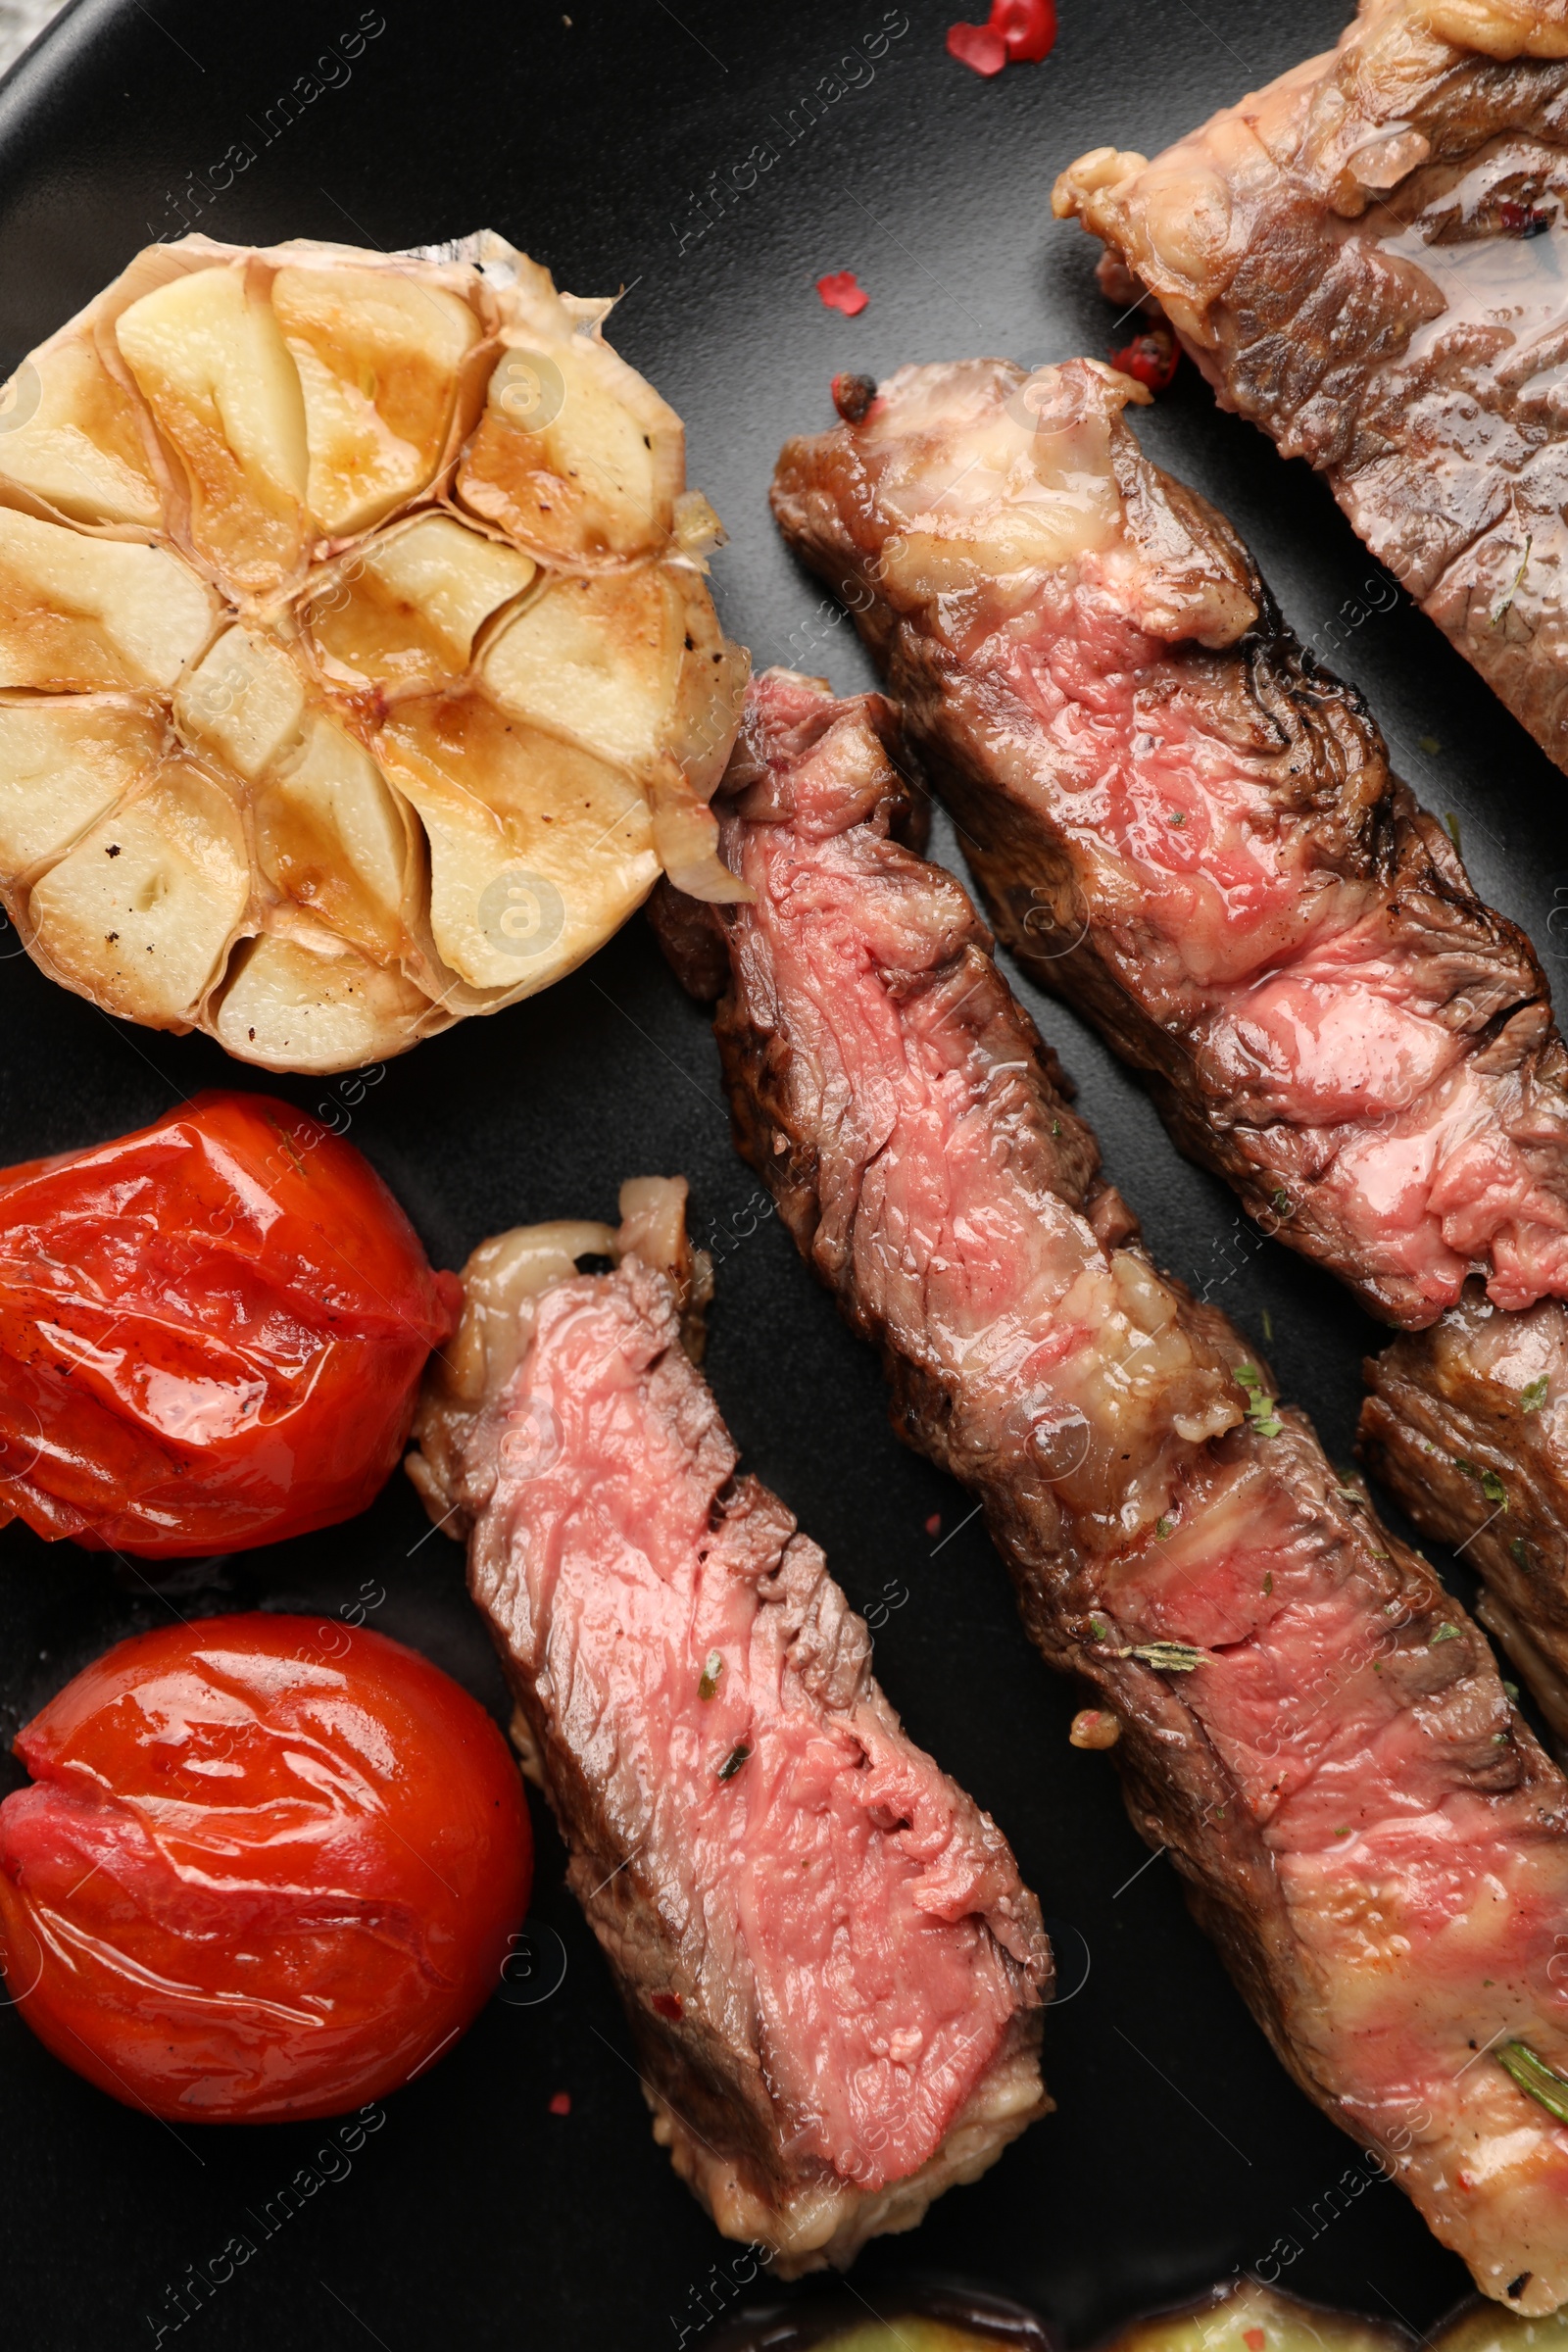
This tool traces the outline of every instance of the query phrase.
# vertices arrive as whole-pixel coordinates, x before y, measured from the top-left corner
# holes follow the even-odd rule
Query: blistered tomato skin
[[[274,1541],[351,1516],[368,1504],[400,1459],[426,1354],[452,1333],[462,1298],[454,1275],[433,1272],[404,1212],[361,1153],[318,1121],[264,1095],[205,1092],[153,1126],[106,1145],[0,1171],[0,1521],[20,1516],[41,1536],[152,1556],[203,1555]]]
[[[9,1996],[49,2050],[113,2097],[170,2121],[253,2122],[327,2116],[389,2094],[448,2047],[492,1993],[531,1891],[532,1840],[516,1764],[487,1713],[418,1654],[374,1633],[310,1618],[251,1614],[164,1629],[121,1643],[73,1681],[16,1739],[34,1783],[0,1803],[0,1926]]]

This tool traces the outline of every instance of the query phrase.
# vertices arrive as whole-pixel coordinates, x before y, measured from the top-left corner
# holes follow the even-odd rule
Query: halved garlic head
[[[602,339],[603,305],[564,296],[528,259],[488,234],[433,255],[387,256],[307,243],[249,250],[194,239],[150,249],[0,389],[0,898],[43,968],[109,1010],[161,1027],[205,1029],[236,1056],[272,1068],[349,1068],[538,991],[592,953],[647,895],[663,863],[708,897],[745,896],[719,860],[708,801],[737,731],[747,660],[720,632],[703,571],[717,520],[684,482],[680,420]]]

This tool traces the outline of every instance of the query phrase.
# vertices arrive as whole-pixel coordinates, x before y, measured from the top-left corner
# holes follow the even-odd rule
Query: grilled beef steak
[[[1086,1678],[1122,1727],[1116,1748],[1135,1824],[1170,1851],[1254,2012],[1302,2088],[1385,2162],[1484,2288],[1522,2311],[1550,2311],[1568,2292],[1568,2133],[1493,2052],[1522,2043],[1550,2065],[1568,2062],[1568,1993],[1548,1973],[1568,1913],[1568,1788],[1505,1700],[1486,1642],[1431,1576],[1340,1483],[1301,1415],[1275,1406],[1269,1375],[1224,1320],[1156,1273],[1029,1022],[995,967],[989,939],[961,887],[894,838],[904,789],[888,758],[895,717],[879,699],[838,703],[818,684],[774,670],[757,683],[717,808],[724,857],[755,899],[722,914],[731,976],[716,1024],[742,1151],[768,1182],[799,1246],[887,1366],[900,1433],[971,1488],[1014,1575],[1027,1627],[1050,1660]]]
[[[1119,412],[1139,388],[1090,361],[1024,373],[1000,360],[900,369],[859,423],[786,444],[774,479],[773,508],[790,542],[853,605],[954,817],[999,933],[1034,977],[1079,1004],[1121,1054],[1144,1069],[1183,1149],[1230,1180],[1252,1214],[1348,1280],[1374,1312],[1410,1327],[1433,1321],[1478,1268],[1502,1305],[1568,1294],[1568,1058],[1552,1025],[1545,978],[1520,932],[1476,902],[1448,838],[1391,775],[1382,739],[1360,697],[1306,662],[1239,542],[1212,507],[1146,462]]]
[[[787,445],[773,501],[791,542],[849,598],[903,702],[911,734],[956,817],[993,921],[1030,974],[1084,1009],[1118,1053],[1145,1070],[1181,1148],[1227,1178],[1268,1231],[1328,1264],[1388,1319],[1428,1324],[1474,1270],[1464,1303],[1373,1369],[1363,1436],[1377,1468],[1425,1533],[1465,1539],[1495,1593],[1487,1620],[1550,1707],[1557,1644],[1568,1660],[1568,1554],[1550,1529],[1568,1525],[1568,1413],[1530,1424],[1531,1494],[1563,1497],[1534,1536],[1504,1521],[1484,1488],[1450,1463],[1493,1458],[1501,1432],[1519,1429],[1520,1362],[1568,1366],[1568,1065],[1542,969],[1522,933],[1477,901],[1448,836],[1390,774],[1382,737],[1360,698],[1304,659],[1233,533],[1211,507],[1144,460],[1118,412],[1132,389],[1085,362],[1024,377],[999,362],[901,370],[857,426]],[[1479,1277],[1505,1307],[1528,1307],[1529,1342],[1490,1309]],[[1054,564],[1022,540],[1052,524],[1060,534]]]
[[[469,1586],[494,1634],[517,1702],[519,1742],[570,1847],[569,1880],[611,1963],[628,2009],[657,2135],[724,2234],[772,2249],[778,2276],[849,2260],[869,2235],[910,2228],[944,2188],[976,2178],[1028,2123],[1049,2110],[1037,2057],[1052,1962],[1038,1909],[997,1826],[906,1737],[872,1675],[869,1634],[782,1502],[736,1467],[736,1449],[679,1337],[701,1300],[684,1233],[684,1184],[645,1180],[622,1190],[622,1225],[528,1228],[484,1244],[466,1268],[465,1324],[425,1392],[412,1471],[435,1517],[451,1514],[469,1531]],[[583,1255],[616,1257],[612,1273],[576,1273]]]
[[[1568,550],[1568,445],[1562,377],[1568,344],[1568,12],[1560,0],[1367,0],[1337,48],[1242,100],[1155,159],[1097,148],[1060,175],[1054,205],[1105,240],[1102,281],[1118,304],[1149,290],[1221,398],[1325,473],[1352,525],[1560,765],[1568,766],[1568,630],[1560,584]]]
[[[1494,1310],[1477,1292],[1428,1333],[1401,1338],[1365,1367],[1370,1391],[1361,1412],[1360,1448],[1366,1462],[1434,1536],[1457,1545],[1486,1581],[1477,1614],[1503,1645],[1540,1701],[1557,1739],[1559,1755],[1568,1756],[1568,1317],[1553,1303],[1511,1315]]]

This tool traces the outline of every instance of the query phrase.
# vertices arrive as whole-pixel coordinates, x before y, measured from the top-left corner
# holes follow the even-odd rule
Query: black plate
[[[831,373],[987,351],[1034,362],[1108,347],[1089,239],[1048,215],[1054,171],[1106,138],[1150,151],[1338,33],[1346,2],[1070,0],[1053,58],[983,82],[944,53],[953,0],[856,5],[575,0],[561,8],[393,0],[353,58],[356,6],[80,0],[0,88],[0,361],[8,368],[154,237],[190,224],[231,240],[307,235],[398,247],[493,224],[585,294],[627,287],[612,336],[687,418],[690,465],[732,533],[714,572],[723,619],[757,654],[859,686],[870,674],[849,629],[774,539],[763,497],[780,438],[828,421]],[[867,2302],[923,2269],[1017,2295],[1084,2343],[1124,2316],[1251,2267],[1302,2293],[1426,2327],[1467,2284],[1394,2187],[1364,2181],[1355,2151],[1291,2085],[1120,1806],[1110,1764],[1067,1746],[1073,1699],[1023,1640],[1003,1571],[959,1493],[889,1434],[879,1370],[806,1273],[731,1150],[708,1023],[676,992],[640,918],[583,971],[543,998],[422,1046],[352,1104],[352,1134],[399,1192],[439,1263],[517,1220],[611,1213],[622,1175],[684,1170],[719,1272],[709,1371],[752,1466],[791,1501],[860,1607],[882,1602],[877,1667],[911,1730],[999,1817],[1054,1925],[1067,1999],[1047,2021],[1046,2067],[1059,2111],[906,2238],[875,2242],[852,2274]],[[668,2347],[701,2343],[705,2313],[759,2297],[653,2144],[618,2007],[541,1810],[537,1915],[564,1939],[565,1982],[536,2006],[493,2002],[465,2042],[404,2094],[345,2170],[316,2126],[172,2133],[89,2089],[0,2014],[0,2194],[6,2238],[5,2337],[32,2351],[174,2340],[172,2289],[241,2237],[256,2251],[201,2300],[180,2341],[246,2346]],[[1147,448],[1219,501],[1253,546],[1298,631],[1367,689],[1406,774],[1431,807],[1455,812],[1477,885],[1551,953],[1547,917],[1568,885],[1562,780],[1423,617],[1388,591],[1318,482],[1214,405],[1190,368],[1139,427]],[[0,1540],[0,1734],[13,1729],[104,1645],[168,1615],[250,1605],[333,1611],[385,1589],[368,1621],[422,1647],[501,1712],[503,1690],[450,1545],[400,1479],[352,1527],[211,1565],[170,1597],[122,1587],[101,1560],[12,1528]],[[1028,992],[1161,1259],[1262,1337],[1338,1459],[1347,1459],[1372,1325],[1317,1272],[1247,1235],[1226,1192],[1177,1159],[1146,1100],[1072,1019]],[[47,981],[0,937],[0,1128],[6,1160],[90,1142],[146,1122],[203,1084],[258,1082],[210,1044],[120,1025]],[[822,308],[813,280],[855,269],[871,308],[852,322]],[[269,2237],[265,2208],[301,2168],[332,2175]],[[343,1086],[281,1082],[302,1106],[345,1102]]]

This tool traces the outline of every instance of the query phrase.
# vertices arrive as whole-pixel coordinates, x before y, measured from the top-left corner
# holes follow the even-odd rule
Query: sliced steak
[[[1508,1315],[1494,1308],[1477,1290],[1430,1332],[1401,1338],[1365,1367],[1370,1392],[1359,1422],[1361,1456],[1429,1533],[1455,1545],[1486,1580],[1477,1614],[1499,1641],[1543,1706],[1562,1756],[1568,1756],[1568,1317],[1554,1304]]]
[[[1521,932],[1476,901],[1448,837],[1391,775],[1383,740],[1361,698],[1304,658],[1235,535],[1211,506],[1145,461],[1120,412],[1139,388],[1091,361],[1024,372],[993,360],[900,369],[858,423],[785,445],[774,479],[773,508],[790,543],[855,607],[919,752],[955,816],[998,932],[1034,977],[1076,1003],[1148,1078],[1182,1148],[1231,1181],[1253,1215],[1349,1282],[1375,1313],[1410,1327],[1432,1322],[1476,1270],[1504,1306],[1568,1293],[1568,1057],[1552,1024],[1546,980]]]
[[[527,1228],[484,1244],[466,1267],[464,1326],[425,1393],[411,1470],[431,1510],[468,1529],[470,1588],[493,1632],[517,1703],[519,1742],[570,1847],[568,1878],[611,1963],[631,2020],[657,2136],[724,2234],[769,2247],[778,2276],[849,2261],[869,2235],[912,2227],[935,2195],[981,2173],[1026,2125],[1049,2110],[1037,2059],[1052,1959],[1037,1907],[997,1826],[906,1735],[872,1674],[869,1634],[782,1502],[737,1467],[736,1448],[680,1338],[701,1285],[684,1238],[684,1184],[647,1180],[622,1189],[622,1225]],[[615,1258],[613,1272],[577,1273],[583,1256]]]
[[[1181,1148],[1227,1178],[1267,1231],[1331,1267],[1388,1319],[1429,1324],[1473,1268],[1503,1307],[1528,1309],[1528,1346],[1479,1294],[1374,1368],[1362,1434],[1371,1461],[1426,1534],[1464,1541],[1494,1593],[1485,1615],[1548,1708],[1558,1707],[1556,1648],[1568,1643],[1568,1548],[1549,1532],[1568,1524],[1568,1416],[1543,1415],[1530,1428],[1531,1493],[1563,1497],[1534,1536],[1503,1520],[1481,1485],[1441,1465],[1492,1456],[1497,1433],[1519,1429],[1520,1361],[1568,1365],[1564,1211],[1568,1204],[1568,1066],[1543,971],[1522,932],[1477,901],[1449,838],[1390,774],[1383,741],[1361,699],[1303,657],[1236,538],[1211,507],[1144,461],[1119,412],[1131,390],[1085,362],[1025,378],[997,361],[901,371],[860,424],[786,447],[774,502],[790,539],[850,599],[903,701],[912,738],[956,814],[993,921],[1033,977],[1070,998],[1149,1081]],[[1088,515],[1065,529],[1056,564],[1018,568],[1017,514],[1038,534],[1062,511],[1062,477]],[[923,553],[910,560],[909,513],[922,505]],[[960,602],[942,586],[963,559],[971,571]]]
[[[1568,17],[1560,0],[1367,0],[1337,47],[1244,99],[1154,159],[1099,147],[1060,175],[1054,203],[1105,241],[1102,282],[1119,303],[1148,290],[1223,400],[1325,473],[1352,525],[1558,763],[1568,767],[1568,621],[1560,585],[1568,552]]]
[[[836,702],[819,684],[775,670],[758,681],[717,809],[723,854],[754,899],[722,913],[731,977],[716,1022],[741,1149],[769,1185],[802,1250],[886,1363],[900,1434],[970,1487],[1014,1576],[1027,1628],[1051,1661],[1085,1678],[1122,1728],[1116,1747],[1134,1821],[1150,1842],[1168,1846],[1253,2011],[1302,2088],[1385,2162],[1484,2288],[1522,2311],[1549,2311],[1568,2293],[1568,2133],[1491,2052],[1519,2040],[1553,2065],[1568,2063],[1568,1992],[1549,1972],[1568,1914],[1568,1788],[1505,1699],[1486,1642],[1431,1575],[1335,1477],[1302,1416],[1275,1406],[1269,1375],[1226,1322],[1155,1272],[991,954],[991,942],[960,886],[893,838],[905,788],[884,753],[893,714],[876,701]]]

